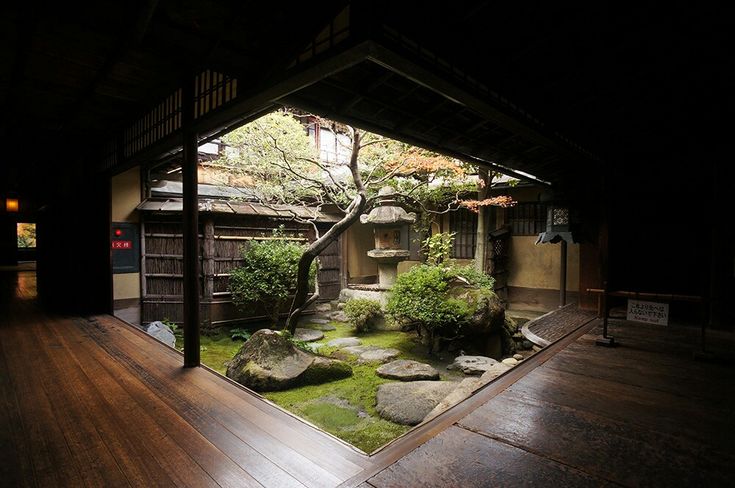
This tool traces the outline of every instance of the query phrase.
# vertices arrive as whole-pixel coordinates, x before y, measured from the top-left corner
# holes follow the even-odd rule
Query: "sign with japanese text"
[[[668,325],[669,311],[669,305],[665,303],[661,303],[628,299],[627,320],[632,321],[662,325]]]
[[[132,243],[132,241],[128,240],[113,240],[112,243],[112,249],[116,250],[127,249],[131,249],[133,248]]]

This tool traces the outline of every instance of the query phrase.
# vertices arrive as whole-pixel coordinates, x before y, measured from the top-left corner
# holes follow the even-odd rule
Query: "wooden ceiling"
[[[729,22],[723,12],[640,5],[633,11],[615,12],[599,6],[567,8],[462,0],[450,2],[391,2],[377,0],[350,3],[353,36],[375,40],[390,56],[371,55],[342,69],[334,69],[277,100],[479,162],[494,163],[524,171],[556,184],[587,178],[605,170],[604,162],[618,164],[634,151],[645,154],[676,153],[674,148],[702,126],[692,127],[691,115],[696,109],[714,115],[723,110],[716,94],[732,84],[726,42]],[[14,184],[80,152],[86,145],[118,132],[179,87],[184,74],[202,68],[237,76],[241,87],[267,86],[346,5],[347,1],[323,1],[318,4],[208,0],[150,0],[134,2],[100,2],[88,5],[27,3],[7,9],[0,20],[0,74],[1,138],[6,147],[21,140],[36,153],[19,164],[5,153],[5,180]]]

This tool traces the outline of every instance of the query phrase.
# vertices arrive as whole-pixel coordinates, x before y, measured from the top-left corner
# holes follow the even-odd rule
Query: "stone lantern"
[[[379,288],[386,289],[394,284],[397,276],[397,267],[398,263],[410,257],[410,251],[401,247],[403,233],[408,231],[405,224],[411,224],[415,222],[416,217],[414,213],[408,213],[396,203],[395,190],[387,186],[379,189],[377,206],[367,215],[362,215],[360,219],[363,224],[369,223],[374,225],[375,249],[368,251],[367,255],[377,261],[378,267]]]

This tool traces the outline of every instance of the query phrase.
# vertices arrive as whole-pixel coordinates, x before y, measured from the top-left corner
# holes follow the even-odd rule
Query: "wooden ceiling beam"
[[[62,118],[65,122],[62,130],[72,124],[79,115],[84,105],[94,95],[97,88],[109,75],[112,69],[120,60],[128,49],[132,46],[140,44],[147,30],[159,1],[160,0],[147,0],[141,8],[137,15],[133,24],[129,30],[125,31],[116,45],[107,56],[104,62],[92,80],[82,91],[78,98],[61,114]]]

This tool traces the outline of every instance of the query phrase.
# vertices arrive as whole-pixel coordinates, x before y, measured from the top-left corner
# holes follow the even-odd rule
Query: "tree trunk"
[[[300,258],[298,265],[296,290],[287,321],[286,328],[293,334],[301,314],[308,304],[315,301],[314,297],[307,303],[309,288],[309,271],[312,263],[331,243],[337,240],[340,235],[356,221],[363,212],[367,204],[367,200],[364,194],[360,193],[354,199],[350,205],[344,217],[319,238],[312,243]]]
[[[487,235],[488,233],[487,224],[489,212],[489,208],[481,204],[478,208],[478,213],[476,233],[475,264],[476,271],[485,272],[487,241]],[[484,168],[478,168],[478,201],[483,201],[489,197],[490,189],[493,174]]]

